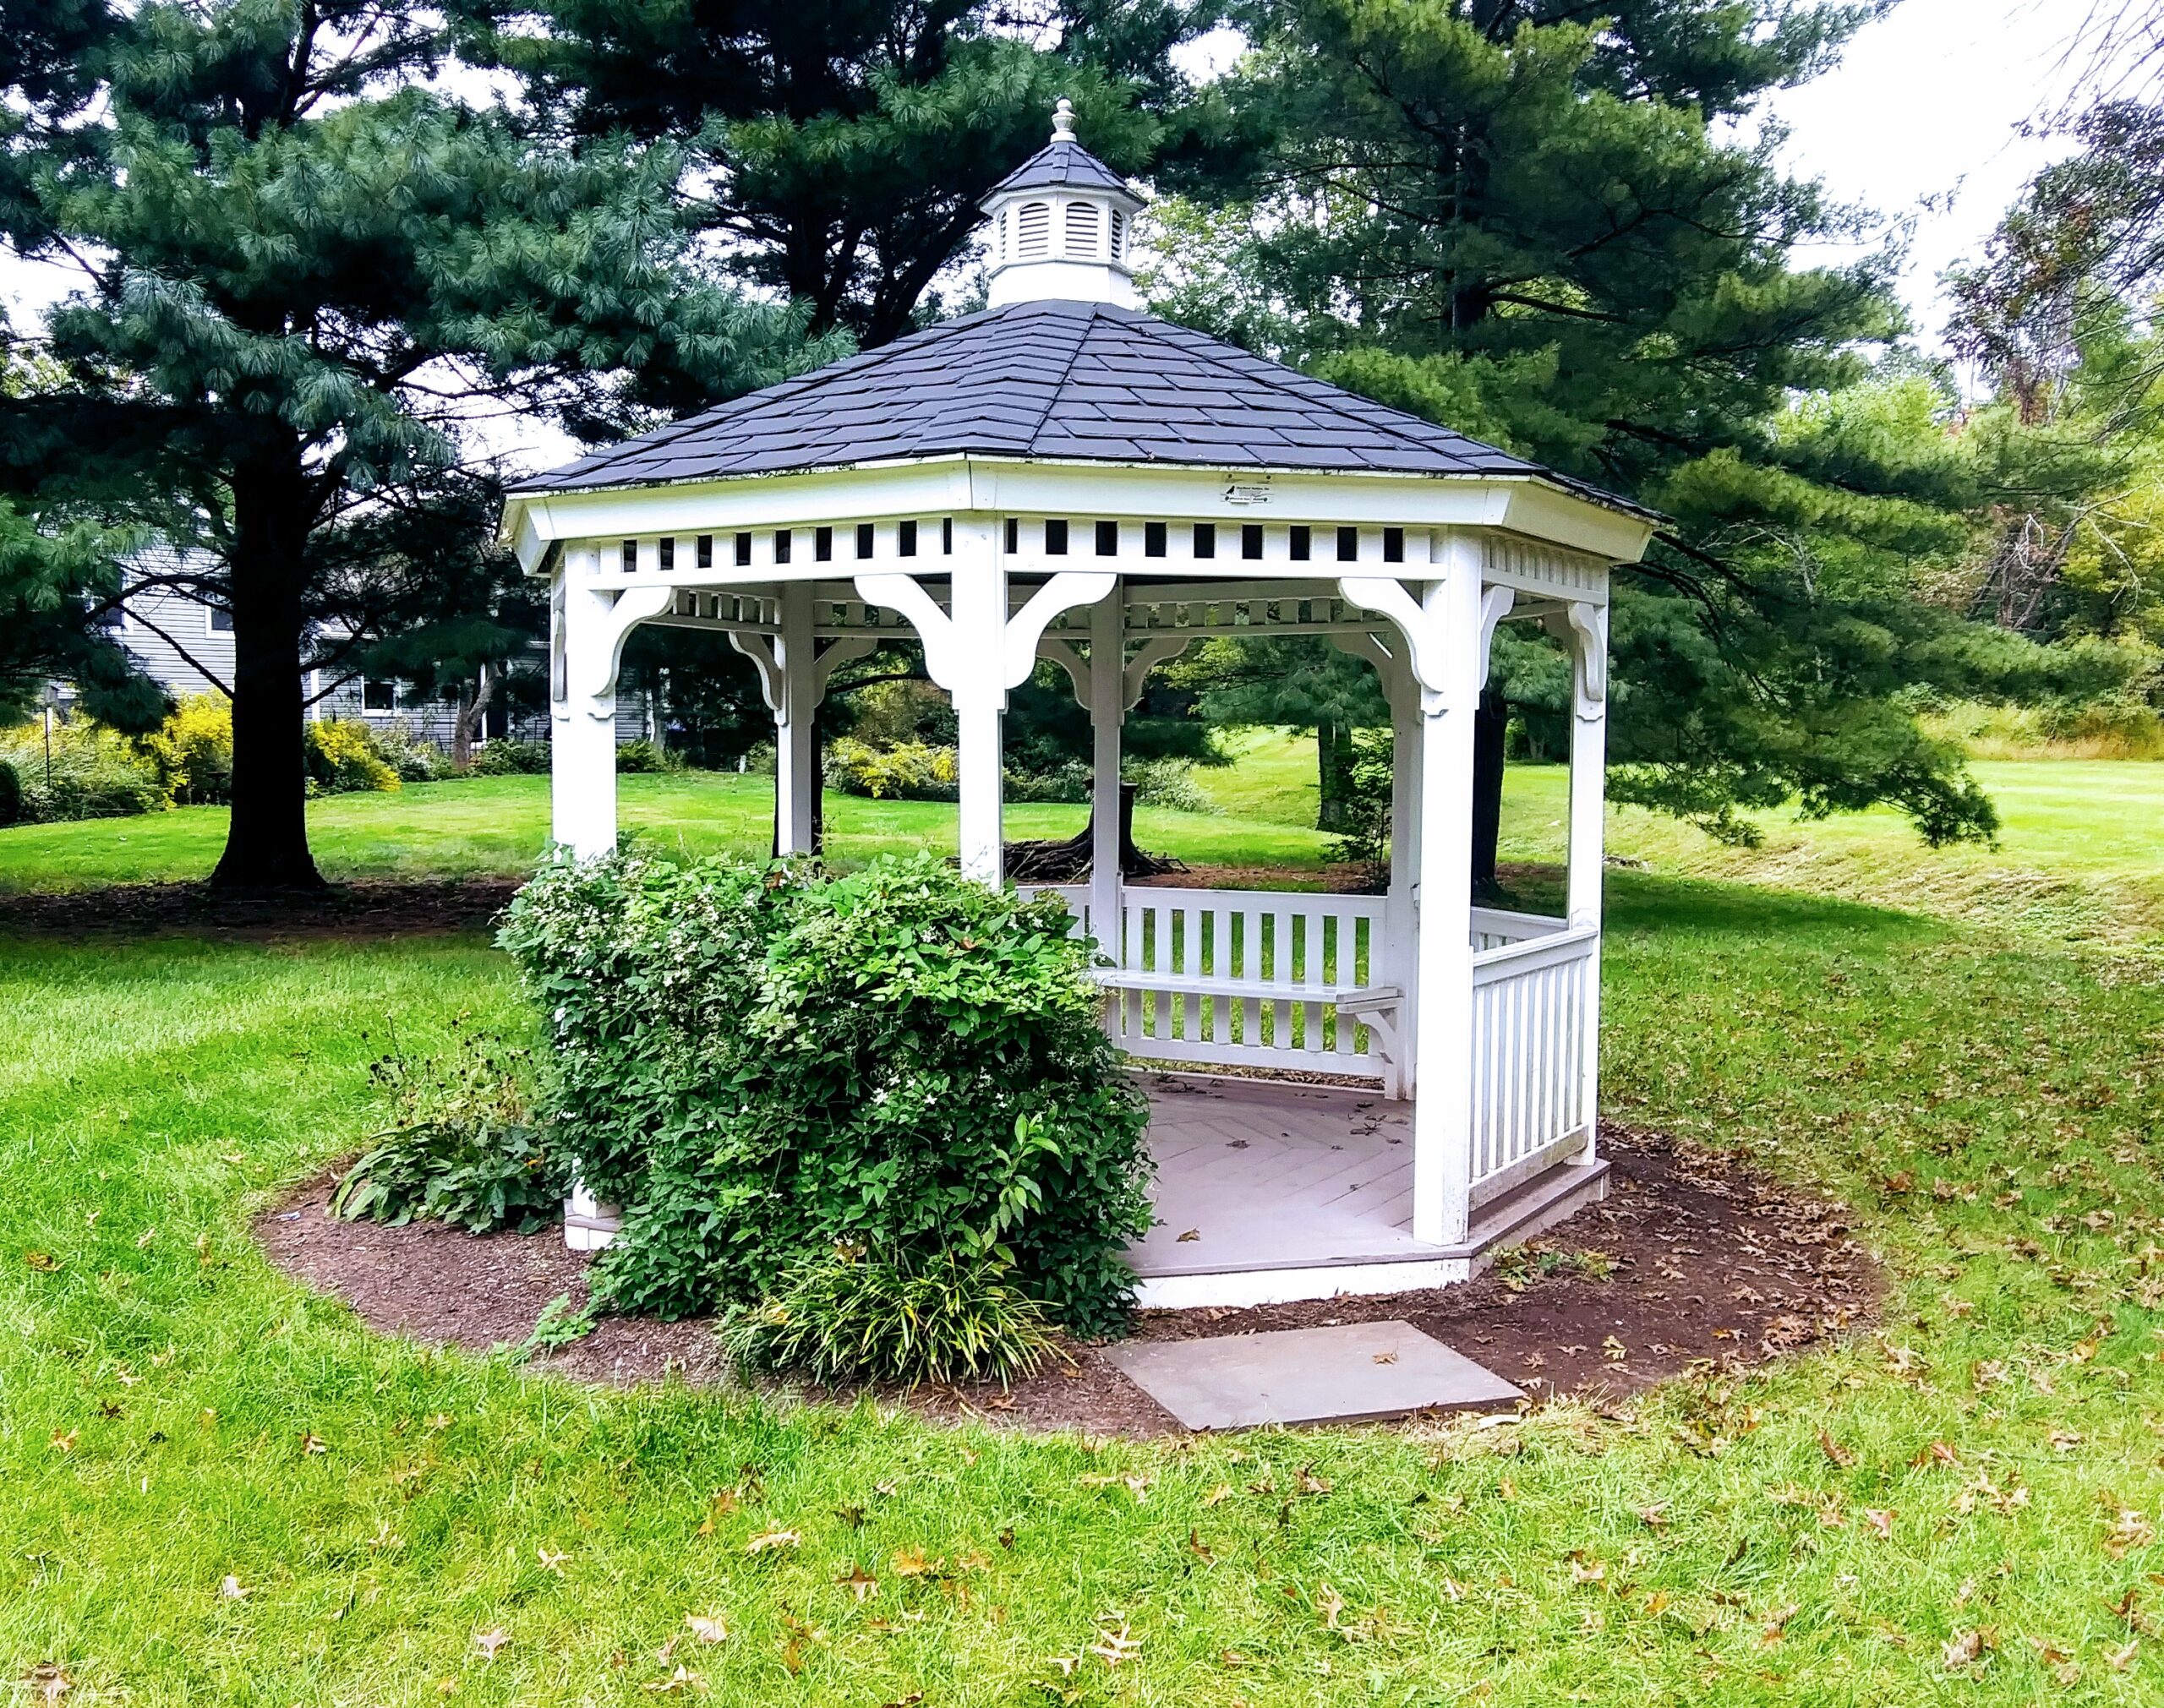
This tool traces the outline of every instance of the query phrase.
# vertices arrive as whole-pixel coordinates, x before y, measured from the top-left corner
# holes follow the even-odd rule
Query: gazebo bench
[[[1333,1005],[1341,1021],[1357,1020],[1369,1027],[1373,1040],[1369,1055],[1391,1063],[1392,1072],[1384,1077],[1393,1086],[1402,1061],[1398,1042],[1403,991],[1399,985],[1331,982],[1312,983],[1219,977],[1189,973],[1151,971],[1105,966],[1094,969],[1093,977],[1109,996],[1149,993],[1287,1006]],[[1358,1072],[1358,1057],[1347,1063]]]

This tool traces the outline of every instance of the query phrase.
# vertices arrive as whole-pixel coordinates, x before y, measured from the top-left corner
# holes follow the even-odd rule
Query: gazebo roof
[[[652,486],[962,455],[1232,469],[1544,480],[1613,509],[1647,516],[1644,509],[1422,418],[1369,400],[1193,330],[1112,304],[1046,298],[956,319],[598,451],[513,488],[523,494]]]
[[[1116,192],[1133,201],[1139,201],[1123,178],[1068,134],[1058,136],[992,188],[984,199],[988,201],[1004,194],[1030,189],[1083,188]]]

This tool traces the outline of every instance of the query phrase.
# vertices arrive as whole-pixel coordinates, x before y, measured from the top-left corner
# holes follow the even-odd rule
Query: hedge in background
[[[1100,1000],[1063,907],[969,882],[930,856],[879,862],[850,876],[710,860],[680,865],[637,850],[546,866],[513,903],[503,935],[552,1029],[557,1138],[599,1197],[625,1208],[626,1228],[601,1262],[596,1296],[609,1309],[677,1316],[771,1300],[786,1272],[822,1251],[855,1249],[904,1277],[974,1255],[1077,1333],[1108,1333],[1123,1319],[1133,1283],[1120,1252],[1148,1228],[1145,1102],[1125,1078],[1100,1023]]]

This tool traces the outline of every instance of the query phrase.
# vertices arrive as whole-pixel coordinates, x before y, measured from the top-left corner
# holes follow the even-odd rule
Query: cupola
[[[1072,106],[1064,97],[1057,103],[1050,143],[996,186],[981,205],[991,221],[989,307],[995,308],[1028,300],[1069,300],[1139,307],[1129,259],[1134,219],[1145,205],[1113,172],[1075,140]]]

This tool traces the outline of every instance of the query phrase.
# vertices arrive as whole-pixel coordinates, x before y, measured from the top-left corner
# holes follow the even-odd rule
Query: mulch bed
[[[1849,1236],[1840,1208],[1806,1198],[1730,1159],[1683,1148],[1657,1132],[1608,1126],[1602,1143],[1612,1166],[1610,1198],[1547,1233],[1532,1251],[1556,1254],[1444,1290],[1227,1311],[1143,1312],[1134,1329],[1141,1339],[1171,1340],[1402,1318],[1538,1396],[1571,1396],[1604,1405],[1703,1362],[1743,1367],[1872,1321],[1882,1287],[1877,1268]],[[345,1299],[376,1330],[480,1350],[525,1341],[543,1307],[560,1294],[582,1300],[589,1258],[566,1250],[559,1231],[473,1237],[434,1224],[391,1229],[330,1219],[328,1176],[259,1219],[257,1231],[275,1263],[309,1285]],[[928,1389],[886,1394],[937,1416],[975,1416],[1027,1428],[1141,1436],[1179,1432],[1179,1426],[1091,1348],[1075,1345],[1068,1358],[1013,1388]],[[622,1384],[675,1374],[695,1383],[730,1381],[708,1319],[670,1323],[608,1318],[585,1339],[536,1360],[536,1366],[575,1379]]]
[[[134,938],[169,933],[260,940],[311,937],[359,939],[488,930],[520,886],[512,879],[442,881],[358,881],[331,885],[320,891],[231,892],[201,882],[113,886],[73,892],[0,894],[0,926],[25,935],[108,934]]]

